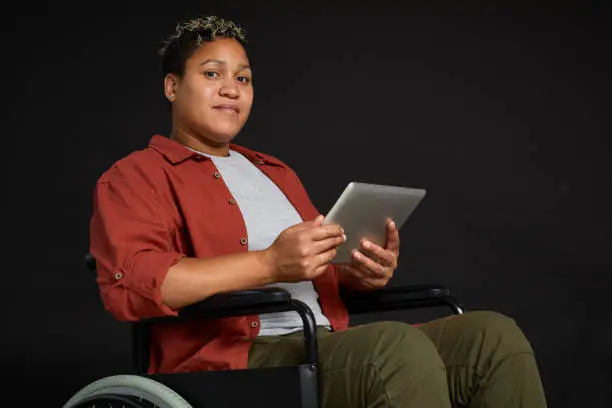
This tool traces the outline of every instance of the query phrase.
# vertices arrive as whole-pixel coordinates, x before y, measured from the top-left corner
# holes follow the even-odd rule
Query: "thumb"
[[[324,218],[321,214],[314,219],[309,221],[304,221],[292,227],[294,229],[300,230],[302,229],[316,227],[320,225]]]
[[[317,227],[321,225],[324,219],[324,216],[320,214],[311,222],[313,223],[312,226]]]

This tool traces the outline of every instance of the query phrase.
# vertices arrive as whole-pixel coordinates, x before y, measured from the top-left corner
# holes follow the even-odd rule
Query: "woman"
[[[322,220],[295,173],[280,160],[232,143],[249,116],[253,98],[253,77],[245,48],[245,32],[231,21],[210,17],[180,24],[161,50],[165,95],[172,107],[172,135],[168,138],[155,134],[147,147],[120,160],[101,176],[96,186],[94,211],[91,226],[91,252],[98,262],[98,282],[105,307],[121,320],[177,314],[177,310],[214,294],[268,285],[283,286],[313,309],[318,327],[324,406],[331,407],[545,407],[545,400],[532,348],[512,319],[492,312],[471,312],[426,323],[417,328],[400,322],[383,322],[348,328],[348,315],[338,295],[339,287],[368,290],[384,287],[394,273],[399,255],[399,235],[391,220],[385,248],[364,241],[350,266],[341,270],[331,263],[336,247],[346,239],[338,225],[321,226]],[[301,350],[301,320],[293,313],[226,318],[205,324],[190,322],[153,329],[150,373],[232,369],[297,363]]]

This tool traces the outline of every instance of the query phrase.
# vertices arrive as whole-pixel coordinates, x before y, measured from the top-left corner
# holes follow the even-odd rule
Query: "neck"
[[[229,156],[229,143],[221,143],[215,142],[201,135],[197,135],[179,126],[173,126],[172,132],[170,138],[182,144],[200,152],[216,156]]]

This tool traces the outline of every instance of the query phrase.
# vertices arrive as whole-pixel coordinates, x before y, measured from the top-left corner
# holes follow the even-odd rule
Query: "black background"
[[[429,194],[403,228],[401,265],[392,284],[441,283],[451,288],[468,310],[491,309],[515,318],[535,348],[550,406],[607,406],[612,398],[612,305],[608,295],[612,286],[612,168],[610,12],[599,5],[537,7],[419,2],[404,2],[338,6],[304,3],[282,7],[234,2],[181,2],[65,5],[24,2],[3,16],[3,157],[5,230],[3,287],[2,371],[9,389],[35,406],[60,406],[72,393],[96,378],[130,371],[129,327],[114,321],[101,305],[94,277],[81,266],[87,247],[93,183],[113,162],[146,144],[153,133],[169,134],[170,121],[163,93],[157,48],[179,20],[214,12],[235,20],[248,29],[256,92],[251,118],[235,142],[277,156],[295,169],[321,212],[327,211],[349,180],[425,188]],[[410,320],[425,316],[401,314],[392,317]]]

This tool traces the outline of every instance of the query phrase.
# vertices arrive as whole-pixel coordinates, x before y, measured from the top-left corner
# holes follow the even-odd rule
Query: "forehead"
[[[229,65],[248,65],[248,57],[244,48],[238,41],[232,38],[220,38],[213,41],[205,41],[193,54],[186,63],[198,65],[207,60],[212,59],[222,61]]]

